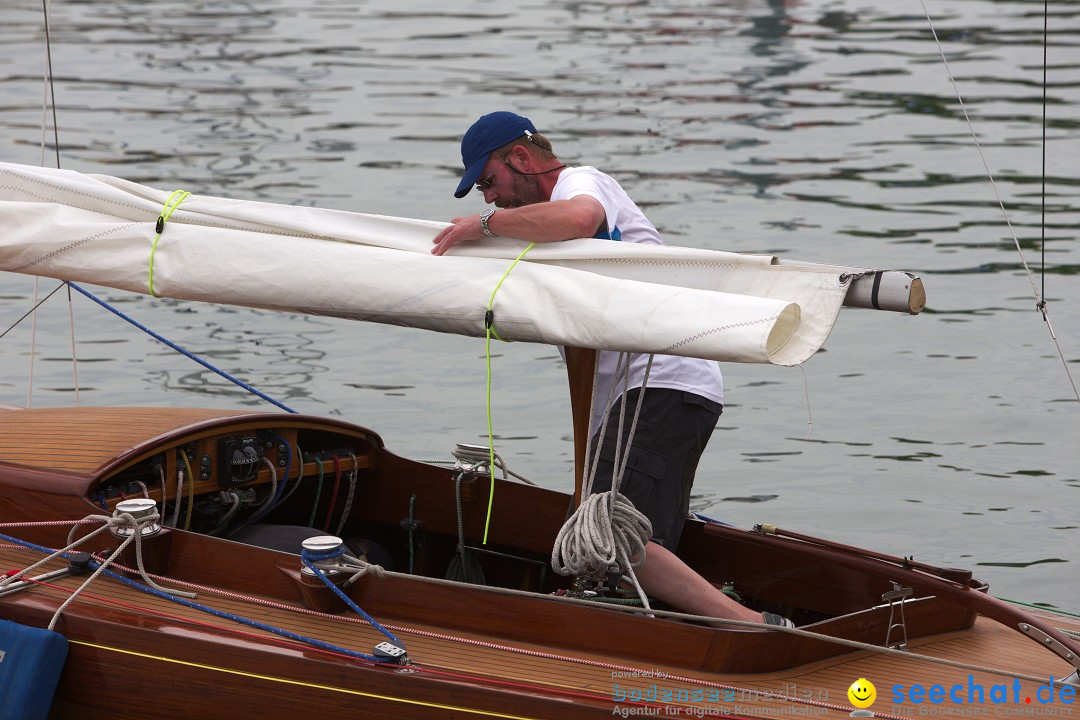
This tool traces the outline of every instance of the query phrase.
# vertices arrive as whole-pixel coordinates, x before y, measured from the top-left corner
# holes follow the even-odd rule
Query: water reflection
[[[514,3],[446,5],[422,0],[401,8],[339,1],[185,3],[163,0],[111,4],[87,1],[52,4],[60,147],[64,167],[113,174],[166,189],[436,219],[478,211],[477,199],[454,200],[460,132],[482,111],[508,107],[533,117],[571,162],[596,165],[619,178],[672,243],[748,252],[777,252],[809,261],[914,269],[925,277],[930,305],[919,319],[845,311],[823,355],[799,371],[727,366],[728,407],[700,470],[694,507],[743,525],[768,520],[945,564],[970,556],[994,571],[992,583],[1069,605],[1076,582],[1039,574],[1041,558],[1080,559],[1054,548],[1080,546],[1067,491],[1080,485],[1075,416],[1061,368],[1033,306],[1029,286],[919,7],[815,1]],[[443,457],[452,440],[477,441],[486,426],[482,350],[474,341],[349,323],[136,299],[108,292],[104,295],[172,339],[302,411],[339,415],[372,426],[397,452],[418,457]],[[928,4],[1023,249],[1040,252],[1041,19],[1031,3],[966,0],[944,7]],[[1070,163],[1078,154],[1080,9],[1052,8],[1048,112],[1047,291],[1069,362],[1077,368],[1080,335],[1075,316],[1080,184]],[[83,402],[269,407],[75,299]],[[571,484],[564,369],[548,347],[507,346],[496,349],[493,420],[513,469],[560,490]],[[8,161],[40,163],[43,34],[38,4],[19,2],[0,6],[0,135]],[[69,405],[72,382],[66,306],[56,297],[38,315],[37,401]],[[24,323],[0,344],[0,404],[24,399],[30,331]],[[14,321],[33,294],[25,280],[2,278],[0,315]],[[998,550],[1006,533],[1015,551]]]

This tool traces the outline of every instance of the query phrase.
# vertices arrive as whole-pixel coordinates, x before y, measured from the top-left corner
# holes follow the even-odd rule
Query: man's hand
[[[433,240],[435,246],[432,250],[432,254],[440,256],[446,253],[451,247],[463,241],[478,240],[485,237],[479,221],[479,213],[475,215],[456,217],[451,220],[451,224],[438,233]]]

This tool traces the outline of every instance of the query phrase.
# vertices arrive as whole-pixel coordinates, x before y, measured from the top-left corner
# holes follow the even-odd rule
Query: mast
[[[591,349],[565,347],[565,357],[570,393],[574,446],[574,507],[579,507],[582,492],[587,444],[589,440],[589,430],[594,370],[598,351]]]

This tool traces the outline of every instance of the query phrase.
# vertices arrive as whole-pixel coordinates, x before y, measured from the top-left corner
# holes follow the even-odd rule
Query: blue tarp
[[[6,620],[0,620],[0,720],[45,720],[49,712],[58,680],[67,656],[68,642],[62,635],[50,630],[25,626]]]

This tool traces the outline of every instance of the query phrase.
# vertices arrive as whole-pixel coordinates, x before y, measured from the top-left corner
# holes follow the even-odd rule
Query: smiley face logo
[[[847,692],[848,699],[854,707],[864,709],[873,704],[876,699],[876,689],[874,685],[864,678],[860,678],[851,684]]]

